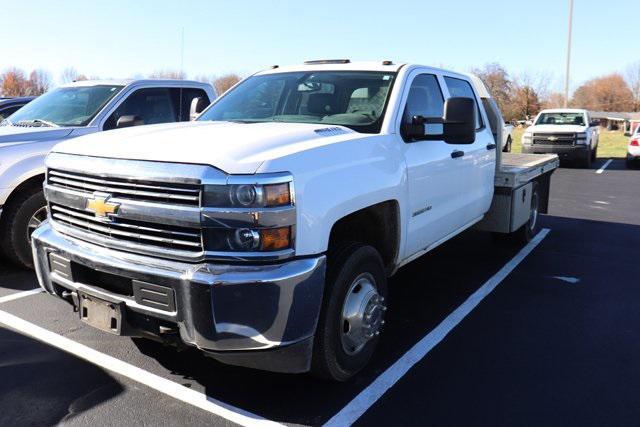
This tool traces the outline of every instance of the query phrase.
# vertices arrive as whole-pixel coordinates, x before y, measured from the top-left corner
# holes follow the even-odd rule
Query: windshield
[[[538,125],[550,124],[559,125],[578,125],[583,126],[585,125],[584,114],[579,112],[551,112],[547,113],[541,113],[537,120],[535,124]]]
[[[215,103],[200,116],[198,120],[211,121],[235,121],[251,123],[260,122],[289,122],[343,125],[359,132],[379,133],[389,93],[395,74],[382,72],[350,72],[320,71],[318,72],[296,72],[261,75],[250,77]]]
[[[98,86],[74,87],[65,87],[54,89],[39,97],[23,107],[2,123],[27,126],[86,126],[107,102],[121,90],[122,86],[102,85]]]

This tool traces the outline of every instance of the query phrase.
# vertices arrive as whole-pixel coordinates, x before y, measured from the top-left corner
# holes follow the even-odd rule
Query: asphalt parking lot
[[[640,285],[640,262],[640,170],[626,170],[622,160],[615,160],[598,173],[605,160],[600,160],[589,170],[562,168],[553,175],[550,214],[542,217],[542,234],[526,248],[497,243],[486,233],[470,230],[400,270],[391,280],[387,323],[378,352],[367,370],[347,384],[322,383],[303,375],[279,375],[222,365],[194,350],[178,351],[153,342],[109,335],[84,326],[66,303],[41,293],[18,294],[38,287],[35,274],[0,265],[0,310],[61,337],[58,348],[27,336],[26,330],[0,329],[0,425],[200,425],[267,424],[271,421],[286,425],[356,424],[371,425],[634,425],[640,418]],[[144,370],[125,375],[114,372],[112,358],[96,364],[74,356],[72,341]],[[180,386],[168,393],[166,379]]]

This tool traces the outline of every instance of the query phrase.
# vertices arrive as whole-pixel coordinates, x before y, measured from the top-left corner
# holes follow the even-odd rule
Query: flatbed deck
[[[495,176],[495,187],[501,187],[516,188],[527,183],[536,178],[559,167],[559,159],[557,155],[553,154],[537,154],[501,153],[501,161],[500,166]]]

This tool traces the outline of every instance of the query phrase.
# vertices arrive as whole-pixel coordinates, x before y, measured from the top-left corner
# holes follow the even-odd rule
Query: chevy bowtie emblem
[[[116,203],[109,202],[110,195],[94,194],[93,198],[87,200],[86,209],[95,213],[96,218],[109,218],[109,216],[117,214],[118,209],[120,205]]]
[[[549,139],[547,140],[551,141],[555,141],[559,138],[552,136],[551,136],[547,138]]]

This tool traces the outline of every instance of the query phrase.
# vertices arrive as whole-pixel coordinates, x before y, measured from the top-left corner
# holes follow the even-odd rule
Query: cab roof
[[[257,73],[256,75],[292,72],[319,71],[369,71],[396,72],[407,63],[398,63],[391,61],[364,61],[352,62],[348,60],[316,60],[312,61],[308,61],[302,64],[283,66],[275,66]]]
[[[171,84],[175,85],[176,83],[200,86],[204,86],[209,84],[191,80],[175,79],[109,79],[105,80],[87,80],[77,81],[61,85],[60,87],[85,87],[105,85],[106,86],[128,86],[142,84],[151,84],[164,85]]]

